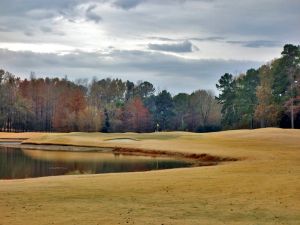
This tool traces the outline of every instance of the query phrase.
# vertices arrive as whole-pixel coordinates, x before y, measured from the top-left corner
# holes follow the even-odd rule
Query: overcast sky
[[[71,79],[96,77],[100,79],[105,77],[128,79],[133,81],[144,80],[152,82],[159,90],[167,89],[173,93],[185,91],[190,92],[197,89],[215,89],[215,84],[221,75],[227,72],[238,74],[252,67],[256,68],[263,63],[280,56],[281,49],[285,43],[300,44],[300,0],[294,0],[143,0],[98,0],[94,1],[64,0],[0,0],[0,68],[13,72],[22,77],[28,77],[32,70],[39,76],[62,77],[66,75]]]

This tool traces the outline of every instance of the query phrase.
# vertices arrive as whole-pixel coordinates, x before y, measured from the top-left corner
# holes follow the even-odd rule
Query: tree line
[[[33,73],[30,79],[23,80],[4,70],[0,70],[0,127],[2,131],[37,131],[58,132],[81,131],[93,132],[97,131],[106,132],[150,132],[158,130],[180,130],[197,131],[210,129],[215,130],[220,129],[221,116],[220,111],[220,106],[211,91],[199,90],[189,94],[181,93],[173,96],[166,90],[156,93],[152,83],[145,81],[135,83],[118,79],[94,79],[90,82],[83,80],[71,81],[66,78],[36,78]]]
[[[300,128],[300,47],[295,45],[287,44],[284,47],[280,58],[274,60],[256,69],[250,69],[245,73],[235,77],[231,74],[225,73],[219,80],[216,86],[220,93],[217,99],[222,106],[222,118],[221,122],[223,129],[255,128],[264,127],[279,127],[288,128],[293,127]]]
[[[226,73],[220,78],[216,86],[220,93],[216,98],[214,92],[207,90],[197,90],[190,94],[180,93],[173,96],[166,90],[156,92],[155,87],[148,81],[133,82],[107,78],[99,80],[95,78],[90,81],[84,79],[71,81],[66,78],[38,78],[32,73],[29,79],[21,79],[8,71],[0,70],[0,131],[35,131],[58,132],[83,131],[90,132],[149,132],[165,130],[172,130],[201,132],[214,131],[228,129],[253,128],[270,126],[285,127],[300,127],[300,98],[299,94],[300,70],[300,46],[285,45],[281,57],[257,69],[249,69],[246,73],[236,76]]]

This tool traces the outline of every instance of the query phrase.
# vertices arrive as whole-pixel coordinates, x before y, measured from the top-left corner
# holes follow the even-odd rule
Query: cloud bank
[[[90,78],[94,76],[103,77],[109,76],[135,80],[149,80],[161,88],[168,88],[174,92],[183,91],[190,91],[201,88],[214,89],[218,78],[226,72],[239,73],[279,56],[284,43],[299,44],[300,29],[298,29],[300,18],[300,1],[288,0],[263,0],[259,1],[247,0],[242,1],[236,0],[229,1],[217,0],[66,0],[39,1],[33,0],[21,1],[17,0],[0,0],[0,67],[4,68],[25,76],[34,71],[45,76],[62,76]]]

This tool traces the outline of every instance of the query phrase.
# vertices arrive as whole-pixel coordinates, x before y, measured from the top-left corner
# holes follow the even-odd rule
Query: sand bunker
[[[127,143],[139,141],[140,140],[129,138],[116,138],[112,139],[108,139],[104,141],[108,142],[112,142],[123,143]]]

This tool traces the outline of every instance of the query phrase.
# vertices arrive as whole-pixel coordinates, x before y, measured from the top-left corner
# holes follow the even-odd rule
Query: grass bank
[[[65,134],[10,134],[0,133],[0,138],[31,138],[23,142],[34,144],[51,144],[138,149],[151,151],[178,152],[184,154],[207,154],[222,157],[240,158],[244,160],[211,167],[200,167],[133,173],[48,177],[35,179],[0,181],[0,224],[133,224],[271,224],[299,224],[300,220],[300,130],[267,129],[230,131],[204,134],[177,132],[146,134],[127,133],[123,134],[75,133]]]

